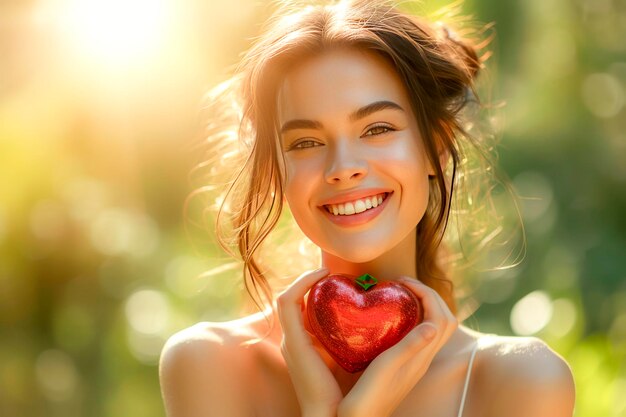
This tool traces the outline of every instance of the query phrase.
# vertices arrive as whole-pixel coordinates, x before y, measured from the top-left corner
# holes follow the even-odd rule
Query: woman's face
[[[324,251],[347,261],[358,263],[371,261],[391,250],[407,239],[414,239],[415,228],[425,213],[429,196],[428,175],[434,172],[426,156],[419,129],[411,109],[408,96],[401,79],[384,59],[371,52],[350,48],[330,50],[300,62],[287,73],[279,91],[278,112],[282,148],[285,159],[286,199],[296,221],[304,233]]]

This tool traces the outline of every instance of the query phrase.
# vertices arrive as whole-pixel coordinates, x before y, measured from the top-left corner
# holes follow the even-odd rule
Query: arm
[[[488,415],[494,417],[504,416],[513,417],[572,417],[575,403],[575,388],[571,370],[565,360],[553,351],[542,341],[536,338],[528,338],[528,342],[519,347],[517,351],[500,357],[496,366],[500,388],[492,388],[493,393]]]
[[[196,330],[192,327],[176,334],[170,338],[164,347],[160,358],[159,373],[162,393],[167,417],[205,417],[216,416],[249,417],[251,413],[244,400],[245,392],[239,373],[242,354],[237,356],[238,348],[230,348],[222,335]]]

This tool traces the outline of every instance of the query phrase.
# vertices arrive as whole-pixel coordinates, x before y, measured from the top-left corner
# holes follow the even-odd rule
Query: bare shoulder
[[[480,375],[482,398],[489,398],[489,406],[483,409],[483,415],[499,416],[504,415],[510,416],[561,417],[571,417],[573,413],[575,394],[575,390],[572,372],[564,358],[550,348],[545,342],[535,337],[506,337],[497,336],[488,338],[481,344],[479,365],[477,371]]]
[[[223,416],[240,416],[249,415],[249,409],[242,399],[245,394],[244,378],[242,374],[246,372],[246,366],[251,360],[250,350],[242,343],[249,339],[245,328],[238,328],[231,323],[215,323],[203,322],[180,331],[169,338],[162,351],[159,366],[159,374],[163,398],[168,417]]]

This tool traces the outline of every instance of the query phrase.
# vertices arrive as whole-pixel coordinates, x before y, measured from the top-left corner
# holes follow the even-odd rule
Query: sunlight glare
[[[164,36],[169,13],[167,0],[65,0],[59,15],[59,22],[62,26],[62,30],[67,37],[69,42],[74,45],[80,54],[90,56],[100,63],[108,65],[119,64],[145,57],[158,50],[159,45]]]

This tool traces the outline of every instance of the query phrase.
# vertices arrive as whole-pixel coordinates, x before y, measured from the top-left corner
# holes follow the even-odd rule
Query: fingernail
[[[423,325],[420,331],[421,334],[424,339],[428,341],[433,340],[437,332],[434,326],[430,324],[426,324],[424,325]]]

